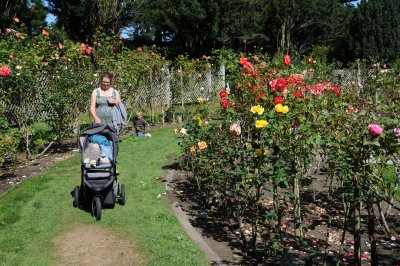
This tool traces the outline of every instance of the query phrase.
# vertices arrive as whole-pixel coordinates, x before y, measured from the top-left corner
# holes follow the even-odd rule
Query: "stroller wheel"
[[[119,199],[119,204],[123,206],[125,205],[125,196],[126,198],[125,185],[123,184],[121,184],[121,187]]]
[[[92,213],[93,217],[97,220],[100,220],[101,218],[101,213],[102,209],[101,200],[99,196],[95,196],[93,199],[92,204]]]
[[[79,207],[80,203],[80,196],[81,194],[79,186],[76,186],[74,190],[74,197],[73,206],[75,207]]]

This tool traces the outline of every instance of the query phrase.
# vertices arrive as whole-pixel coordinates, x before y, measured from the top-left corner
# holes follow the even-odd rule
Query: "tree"
[[[270,47],[270,50],[279,50],[285,53],[293,51],[297,51],[301,53],[306,53],[310,51],[314,45],[325,45],[335,47],[337,43],[348,37],[347,31],[351,17],[353,7],[343,4],[336,0],[299,0],[295,1],[291,0],[272,0],[265,29],[266,32],[271,32],[272,36],[276,41],[275,47]]]
[[[30,9],[30,15],[29,28],[31,28],[31,33],[34,34],[39,34],[41,30],[47,26],[46,18],[48,13],[47,9],[44,6],[42,0],[34,0],[32,5]]]
[[[145,0],[140,1],[135,1],[133,27],[134,31],[132,36],[135,41],[141,41],[146,43],[153,42],[158,45],[171,45],[177,53],[189,53],[194,56],[200,56],[204,54],[208,54],[212,49],[227,48],[233,48],[252,47],[269,39],[263,32],[264,11],[267,1],[231,0],[204,1],[178,0],[169,1],[161,0],[157,1]],[[252,14],[250,17],[245,14]]]
[[[381,59],[391,61],[393,61],[400,56],[400,2],[395,0],[371,0],[367,1],[363,0],[356,11],[356,14],[352,24],[351,32],[353,47],[356,53],[357,58]]]
[[[121,28],[127,24],[130,19],[128,15],[132,6],[131,1],[117,0],[72,0],[68,1],[58,0],[48,0],[50,12],[57,16],[57,24],[66,31],[71,39],[84,42],[88,40],[98,31],[115,34],[119,32]]]
[[[270,41],[270,34],[264,31],[264,25],[267,18],[268,12],[270,5],[268,0],[257,1],[241,0],[220,0],[220,32],[217,37],[218,44],[223,47],[228,48],[228,47],[246,51],[250,51],[254,49],[254,46],[262,46]],[[252,14],[250,16],[246,14]]]
[[[0,1],[0,29],[2,29],[9,28],[13,23],[13,19],[16,17],[24,21],[27,21],[29,16],[28,1],[29,0],[16,0],[12,1],[6,0],[4,1]]]

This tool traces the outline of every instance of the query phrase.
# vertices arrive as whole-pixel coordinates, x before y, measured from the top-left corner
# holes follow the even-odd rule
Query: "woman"
[[[117,90],[111,87],[111,83],[113,79],[113,74],[106,72],[101,76],[100,81],[101,83],[99,88],[94,89],[91,95],[90,113],[94,120],[95,125],[104,125],[108,124],[113,127],[113,119],[112,110],[114,106],[121,102],[120,96]]]

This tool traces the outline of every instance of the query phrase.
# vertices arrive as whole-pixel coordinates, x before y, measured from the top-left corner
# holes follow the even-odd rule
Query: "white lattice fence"
[[[219,90],[223,89],[225,85],[224,80],[224,76],[219,72],[209,69],[199,74],[190,73],[190,74],[180,72],[171,74],[171,85],[173,92],[171,102],[173,104],[183,104],[196,102],[198,98],[211,99],[216,96]]]
[[[362,87],[366,79],[377,72],[377,70],[375,69],[368,69],[364,71],[362,71],[355,69],[350,70],[348,69],[340,69],[332,71],[333,79],[336,85],[346,87]]]
[[[27,89],[34,90],[38,93],[30,94],[29,99],[24,97],[23,95],[16,95],[21,99],[13,99],[12,97],[10,101],[0,101],[0,107],[6,110],[6,114],[7,120],[13,123],[16,117],[20,117],[22,116],[26,119],[33,121],[43,119],[49,114],[46,112],[42,112],[38,111],[38,107],[43,103],[43,99],[42,94],[45,93],[46,89],[49,85],[49,77],[47,72],[43,72],[37,79],[35,83],[36,88],[28,88],[33,85],[27,83]]]
[[[151,74],[143,76],[139,81],[125,92],[123,94],[123,99],[127,102],[128,108],[137,108],[141,109],[146,108],[152,108],[162,106],[169,106],[173,104],[186,104],[196,102],[198,98],[209,99],[214,98],[223,87],[224,89],[224,77],[220,71],[215,71],[207,70],[200,74],[186,74],[181,71],[175,71],[172,69],[163,69],[163,71],[151,71]]]

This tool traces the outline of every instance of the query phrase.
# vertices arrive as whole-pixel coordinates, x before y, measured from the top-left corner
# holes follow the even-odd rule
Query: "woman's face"
[[[111,82],[109,78],[107,77],[103,77],[101,81],[101,89],[106,90],[110,88]]]

